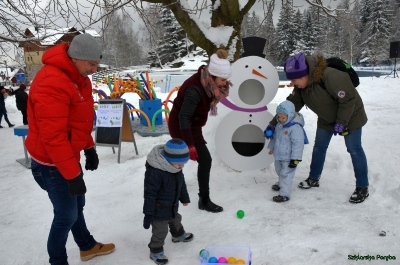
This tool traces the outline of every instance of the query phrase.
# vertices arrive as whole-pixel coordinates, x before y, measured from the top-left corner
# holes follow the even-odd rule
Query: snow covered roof
[[[46,36],[49,36],[42,40],[41,39],[41,44],[44,45],[53,45],[66,34],[70,32],[74,32],[77,30],[73,27],[69,28],[49,29],[43,28],[39,28],[37,32],[34,26],[27,29],[36,37],[40,39]],[[100,36],[95,30],[89,29],[84,31],[87,33],[91,35],[96,38],[100,37]],[[81,34],[83,34],[83,31],[77,31]]]

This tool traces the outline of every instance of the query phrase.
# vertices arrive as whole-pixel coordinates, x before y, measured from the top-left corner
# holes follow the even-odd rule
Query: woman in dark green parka
[[[353,165],[356,181],[356,188],[349,201],[352,203],[362,203],[369,195],[368,188],[369,184],[368,179],[368,171],[367,160],[361,143],[362,127],[367,123],[367,118],[362,100],[356,89],[354,87],[348,73],[327,66],[326,60],[321,56],[305,56],[302,52],[287,59],[285,66],[285,72],[287,77],[295,86],[291,95],[286,99],[294,103],[297,113],[305,105],[315,113],[318,117],[316,136],[313,150],[309,176],[305,181],[300,182],[299,187],[304,189],[308,189],[314,187],[319,187],[319,181],[323,168],[327,151],[332,135],[343,135],[348,153],[350,153]],[[273,131],[277,121],[274,118],[266,128]],[[324,84],[325,88],[321,85]]]

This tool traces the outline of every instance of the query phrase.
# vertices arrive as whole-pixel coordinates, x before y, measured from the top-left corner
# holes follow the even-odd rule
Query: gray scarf
[[[147,161],[152,167],[175,174],[181,171],[181,169],[174,168],[165,158],[163,155],[164,151],[164,145],[156,145],[150,152],[147,157]]]

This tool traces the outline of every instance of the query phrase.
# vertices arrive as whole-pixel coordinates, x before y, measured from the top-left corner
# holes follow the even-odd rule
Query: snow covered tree
[[[311,11],[306,11],[303,16],[303,30],[301,33],[301,37],[298,46],[302,52],[303,51],[306,55],[313,55],[317,45],[317,40],[318,34],[315,28],[313,19]]]
[[[277,40],[278,40],[277,44],[278,48],[278,60],[284,61],[292,54],[295,49],[295,41],[296,39],[294,30],[295,26],[293,22],[293,12],[294,14],[292,3],[290,0],[283,0],[282,7],[280,12],[276,30],[278,36]]]
[[[392,28],[391,30],[392,22],[392,17],[390,7],[387,0],[377,0],[371,1],[368,5],[368,9],[370,12],[367,18],[365,25],[365,32],[367,37],[362,44],[364,49],[361,55],[360,61],[369,61],[371,62],[375,60],[388,60],[389,54],[389,41],[390,43]]]
[[[274,25],[273,19],[273,15],[272,11],[268,12],[263,23],[262,22],[261,28],[259,32],[259,36],[266,39],[266,42],[264,50],[264,54],[266,55],[266,59],[270,61],[272,63],[277,61],[277,36]]]
[[[114,13],[110,18],[109,22],[106,27],[103,31],[102,36],[103,57],[102,61],[103,63],[112,65],[115,67],[122,67],[136,65],[140,64],[142,59],[142,55],[141,48],[137,41],[135,37],[137,34],[133,29],[131,24],[124,23],[124,18],[119,13]]]

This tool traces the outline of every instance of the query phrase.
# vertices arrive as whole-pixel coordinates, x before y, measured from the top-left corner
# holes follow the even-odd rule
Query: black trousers
[[[20,110],[22,114],[23,118],[23,123],[24,125],[28,125],[27,112],[27,110]]]
[[[210,153],[206,145],[207,144],[201,143],[203,144],[196,144],[194,145],[197,151],[198,156],[197,160],[198,164],[198,170],[197,175],[199,187],[199,195],[202,197],[209,197],[209,189],[210,173],[212,162],[211,154]]]

